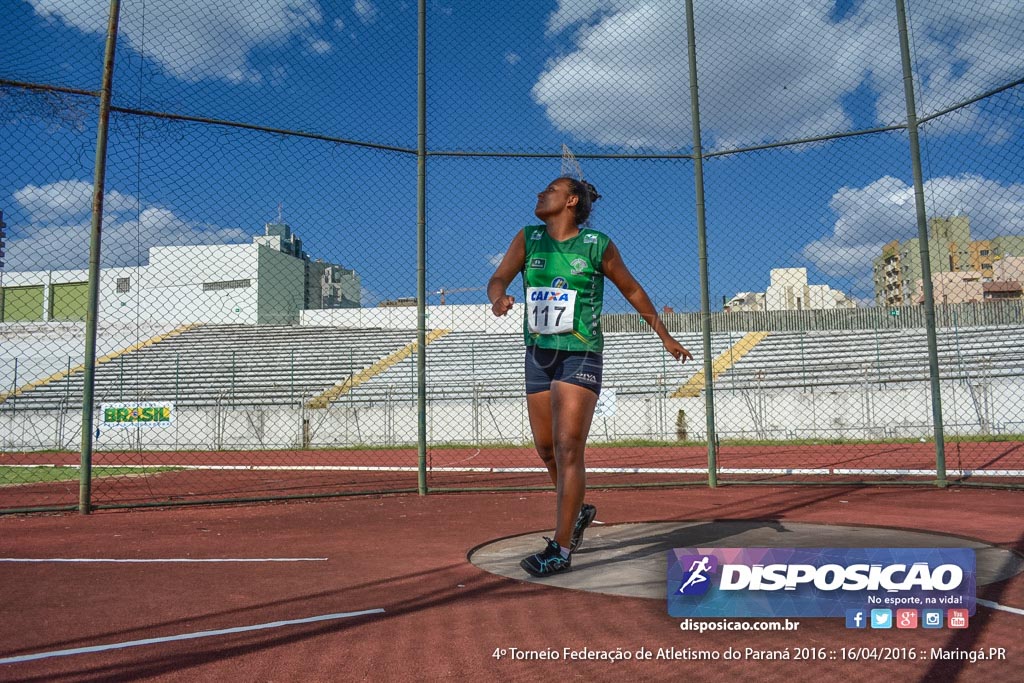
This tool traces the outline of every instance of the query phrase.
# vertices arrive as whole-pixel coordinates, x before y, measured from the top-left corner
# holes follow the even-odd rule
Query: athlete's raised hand
[[[678,361],[683,362],[693,359],[692,353],[678,342],[678,341],[671,337],[663,341],[664,348]]]
[[[506,315],[515,302],[515,297],[510,295],[504,295],[497,298],[492,304],[492,312],[498,317]]]

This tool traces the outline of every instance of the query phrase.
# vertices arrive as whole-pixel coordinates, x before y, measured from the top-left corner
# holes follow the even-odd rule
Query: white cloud
[[[485,259],[486,259],[489,265],[496,268],[501,262],[505,255],[505,252],[495,254],[485,255]]]
[[[813,242],[805,246],[803,256],[813,263],[823,273],[834,276],[852,276],[865,273],[865,269],[871,269],[872,260],[880,256],[885,242],[879,242],[854,245],[845,245],[825,239]]]
[[[917,97],[918,107],[927,112],[940,110],[972,96],[978,95],[992,87],[1019,78],[1021,66],[1024,62],[1024,23],[1020,22],[1019,3],[1009,3],[1004,0],[979,0],[971,3],[935,2],[916,3],[910,10],[910,20],[915,53],[916,78],[924,85]],[[902,111],[902,94],[897,107]],[[881,12],[886,10],[883,2]]]
[[[751,3],[740,0],[724,0],[714,3],[696,3],[696,18],[702,123],[710,147],[724,148],[777,140],[814,136],[852,127],[842,99],[865,86],[877,94],[875,118],[883,125],[905,120],[901,67],[893,6],[888,0],[866,0],[838,23],[831,18],[832,2]],[[685,147],[691,142],[689,88],[683,3],[673,0],[562,0],[546,22],[549,36],[570,35],[572,48],[550,60],[531,93],[556,127],[583,139],[605,144],[670,150]],[[918,3],[912,18],[915,64],[921,86],[917,99],[921,112],[935,111],[1017,77],[1024,58],[1024,22],[1009,20],[1006,2],[992,1],[959,5],[952,3]],[[961,126],[976,125],[975,116],[960,117]]]
[[[208,78],[224,79],[234,83],[262,81],[261,75],[248,62],[248,54],[254,47],[278,44],[323,21],[316,0],[262,0],[256,4],[248,0],[219,0],[215,3],[197,3],[190,0],[164,0],[146,4],[144,14],[140,3],[123,3],[118,32],[136,50],[159,63],[169,74],[187,81],[196,81]],[[105,4],[87,0],[28,0],[38,15],[50,19],[57,19],[88,33],[103,34],[107,27]]]
[[[521,62],[521,56],[515,52],[510,51],[505,53],[504,60],[507,64],[511,65],[515,65]]]
[[[343,19],[339,18],[333,22],[333,26],[335,30],[339,31],[343,31],[345,28],[345,23]]]
[[[638,3],[625,0],[592,0],[588,2],[581,2],[574,0],[559,0],[557,9],[548,18],[546,29],[548,35],[555,35],[573,26],[588,21],[606,12],[620,11]]]
[[[361,286],[360,293],[360,297],[361,304],[365,307],[374,307],[381,302],[385,300],[384,296],[375,291]]]
[[[71,179],[42,186],[30,185],[14,193],[15,201],[26,211],[30,220],[28,225],[17,226],[20,237],[8,241],[6,263],[9,270],[40,270],[79,269],[88,267],[90,232],[91,183]],[[137,265],[146,261],[149,247],[160,246],[249,242],[252,237],[243,229],[212,226],[185,220],[166,208],[140,205],[135,199],[112,190],[105,195],[101,259],[104,267]]]
[[[267,75],[267,83],[272,86],[281,86],[287,81],[288,70],[283,66],[275,66],[270,69]]]
[[[873,259],[881,255],[882,246],[893,240],[905,241],[917,236],[916,208],[913,187],[898,179],[886,176],[862,188],[843,187],[832,196],[830,206],[836,215],[832,235],[804,246],[803,256],[825,273],[836,276],[853,276],[870,271]],[[927,216],[932,217],[962,214],[970,218],[972,239],[986,239],[1007,234],[1024,234],[1024,183],[1006,184],[972,174],[934,178],[923,185]]]
[[[108,22],[108,12],[109,6],[102,3],[77,1],[73,0],[28,0],[37,14],[47,19],[63,21],[88,33],[105,33]]]
[[[369,24],[375,22],[379,16],[379,9],[374,3],[369,0],[355,0],[352,9],[363,24]]]
[[[333,48],[332,44],[325,40],[311,40],[308,44],[310,51],[319,54],[325,54],[330,52]]]
[[[993,147],[1001,146],[1011,141],[1015,135],[1014,131],[1008,127],[999,125],[994,125],[987,128],[984,135],[984,144]]]
[[[77,180],[60,181],[43,186],[29,185],[15,192],[14,200],[27,211],[33,223],[44,224],[78,219],[91,213],[93,183]],[[136,210],[139,206],[134,198],[111,190],[104,195],[104,212],[109,213],[117,213]]]

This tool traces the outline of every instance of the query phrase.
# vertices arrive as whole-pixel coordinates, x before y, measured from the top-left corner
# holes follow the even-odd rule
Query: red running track
[[[551,522],[554,497],[548,492],[386,496],[266,505],[203,507],[61,515],[0,517],[0,558],[123,558],[128,559],[327,558],[319,561],[284,563],[0,563],[5,618],[0,621],[0,659],[153,639],[150,644],[0,665],[0,681],[331,681],[550,680],[739,681],[959,681],[964,683],[1021,680],[1023,614],[981,606],[965,631],[850,631],[840,619],[804,619],[797,632],[683,632],[662,601],[566,590],[488,574],[466,561],[470,549],[505,536],[545,532]],[[761,487],[595,490],[588,495],[603,523],[745,519],[899,527],[950,533],[1024,552],[1023,493],[1003,490],[870,487]],[[525,661],[493,657],[495,650],[514,648],[530,651],[670,649],[720,654],[718,661]],[[1024,577],[980,587],[979,598],[1008,608],[1024,609]],[[881,652],[884,647],[911,648],[927,655],[851,662],[838,654],[845,648]],[[1004,647],[1006,660],[938,659],[931,650],[953,653],[989,652]],[[744,654],[748,647],[757,652],[786,652],[788,660],[756,660]],[[305,617],[383,610],[329,621],[293,623]],[[808,649],[838,653],[821,659],[794,659]],[[737,660],[720,657],[731,647],[743,653]],[[219,634],[192,640],[174,639],[201,632]],[[276,622],[275,628],[245,631],[237,629]]]
[[[138,474],[94,478],[92,501],[98,505],[115,505],[415,490],[417,486],[417,455],[414,449],[323,450],[188,452],[97,452],[93,466],[125,466],[140,469]],[[931,443],[746,446],[723,445],[718,452],[718,478],[722,483],[748,481],[809,481],[823,483],[849,481],[930,481],[935,479],[935,450]],[[591,446],[586,456],[590,486],[707,482],[707,454],[705,446],[655,447]],[[534,451],[529,448],[463,448],[429,450],[427,483],[430,488],[534,487],[551,485]],[[948,442],[946,452],[947,479],[1010,484],[1024,483],[1024,442]],[[77,505],[78,481],[0,486],[0,509]],[[78,465],[77,453],[7,453],[0,455],[0,465]],[[183,468],[161,473],[146,472],[144,468],[165,466]]]

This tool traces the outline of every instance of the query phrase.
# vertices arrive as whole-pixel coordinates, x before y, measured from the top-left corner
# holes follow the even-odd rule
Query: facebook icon
[[[848,609],[846,612],[846,628],[863,629],[867,627],[867,622],[866,611],[862,609]]]

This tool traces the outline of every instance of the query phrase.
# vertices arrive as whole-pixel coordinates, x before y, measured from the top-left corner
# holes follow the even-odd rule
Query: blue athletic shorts
[[[581,386],[599,394],[601,389],[603,369],[603,359],[600,353],[551,350],[534,346],[527,346],[525,360],[526,394],[532,394],[550,390],[552,381],[559,381]]]

